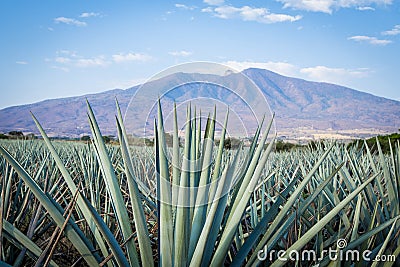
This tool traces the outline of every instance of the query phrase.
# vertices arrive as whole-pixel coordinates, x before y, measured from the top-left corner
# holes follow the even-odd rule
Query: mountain
[[[262,90],[269,100],[269,103],[277,115],[281,127],[285,128],[283,118],[294,127],[298,127],[314,125],[318,129],[323,129],[330,128],[339,130],[350,129],[374,128],[378,129],[397,130],[400,125],[400,102],[376,96],[334,84],[306,81],[301,79],[285,77],[267,70],[253,69],[249,69],[244,71]]]
[[[334,84],[307,81],[301,79],[286,77],[270,71],[261,69],[248,69],[240,73],[228,73],[221,76],[217,75],[190,73],[177,73],[149,82],[144,86],[136,86],[125,90],[116,89],[100,93],[74,97],[47,100],[27,105],[10,107],[0,110],[0,133],[15,130],[38,133],[29,111],[36,115],[48,134],[55,136],[78,136],[90,133],[87,115],[86,99],[90,102],[102,131],[103,135],[116,135],[115,115],[116,113],[115,98],[117,98],[124,116],[128,131],[140,135],[143,128],[152,128],[157,99],[161,98],[163,109],[171,111],[174,101],[184,114],[186,105],[197,97],[200,102],[194,104],[203,110],[203,115],[217,103],[221,104],[218,110],[227,109],[221,103],[230,105],[233,129],[237,128],[235,123],[242,123],[244,128],[256,129],[257,121],[251,119],[253,113],[269,113],[269,108],[277,115],[275,121],[278,134],[293,135],[299,129],[308,129],[312,131],[323,131],[328,130],[333,132],[354,130],[363,131],[397,131],[400,126],[400,102],[376,96]],[[248,78],[260,88],[261,92],[251,88]],[[223,121],[225,111],[217,113],[223,116],[218,121]],[[265,105],[263,97],[268,101],[269,107]],[[184,115],[180,115],[181,122],[183,122]],[[165,116],[171,118],[168,112]],[[232,92],[229,88],[236,88]],[[173,123],[166,123],[167,127]],[[202,81],[194,84],[193,81]]]

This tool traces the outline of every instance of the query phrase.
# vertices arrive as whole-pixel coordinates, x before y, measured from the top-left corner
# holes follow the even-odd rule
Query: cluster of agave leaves
[[[76,253],[75,258],[66,265],[111,266],[220,266],[228,264],[235,266],[271,265],[326,266],[363,266],[371,263],[359,261],[341,263],[326,256],[306,261],[288,261],[291,251],[314,250],[318,254],[326,248],[337,249],[337,241],[345,239],[348,246],[340,248],[345,252],[349,250],[371,251],[371,258],[384,255],[399,255],[400,146],[391,147],[390,154],[383,154],[378,143],[378,153],[372,153],[367,145],[361,150],[339,144],[325,142],[304,149],[281,153],[274,153],[274,138],[267,142],[272,120],[263,132],[260,124],[250,147],[240,147],[236,150],[227,150],[223,147],[228,113],[218,147],[214,144],[215,136],[215,113],[207,119],[203,138],[201,123],[188,106],[183,147],[180,147],[176,112],[174,116],[173,147],[166,147],[162,110],[159,103],[158,117],[154,125],[154,148],[130,147],[118,103],[116,117],[119,146],[106,146],[92,110],[88,102],[88,116],[93,138],[90,145],[51,142],[36,118],[32,115],[44,141],[3,141],[0,146],[1,205],[0,210],[0,266],[22,266],[27,264],[38,266],[59,266],[62,258],[57,252],[69,244]],[[257,256],[262,249],[287,251],[278,257],[263,259]],[[372,262],[371,265],[392,266],[395,262]]]

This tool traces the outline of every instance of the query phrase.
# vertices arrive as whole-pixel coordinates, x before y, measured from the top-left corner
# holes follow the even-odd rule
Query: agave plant
[[[363,150],[334,143],[319,143],[315,147],[280,153],[273,153],[275,136],[267,140],[272,121],[263,130],[263,122],[259,125],[250,147],[240,147],[233,152],[224,148],[229,110],[227,112],[218,147],[215,143],[216,111],[209,115],[204,128],[190,105],[187,109],[184,142],[182,148],[179,140],[176,107],[174,111],[173,143],[171,148],[167,147],[162,108],[159,102],[157,117],[154,122],[154,147],[152,151],[130,146],[118,102],[116,121],[119,146],[106,146],[92,109],[87,102],[89,123],[92,131],[91,145],[51,142],[37,119],[32,115],[44,141],[3,141],[0,146],[0,186],[1,190],[0,227],[1,266],[38,265],[52,266],[78,264],[93,266],[151,266],[157,264],[163,266],[218,266],[229,264],[235,266],[266,265],[281,266],[289,262],[295,252],[310,250],[323,256],[305,261],[295,261],[299,265],[334,265],[338,263],[321,252],[330,248],[345,252],[354,250],[371,251],[371,258],[387,255],[399,256],[400,251],[399,234],[400,143],[392,147],[389,155],[383,154],[377,141],[378,153],[373,155],[366,143]],[[65,252],[67,246],[73,251],[70,262],[63,262],[57,251]],[[278,256],[260,257],[260,252],[266,253],[273,250],[283,252]],[[345,240],[346,246],[337,242]],[[394,264],[393,260],[384,265]]]

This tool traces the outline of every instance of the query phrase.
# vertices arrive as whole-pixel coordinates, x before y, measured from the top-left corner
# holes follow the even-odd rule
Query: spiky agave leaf
[[[106,187],[111,199],[111,204],[116,215],[117,221],[121,231],[124,241],[127,241],[125,246],[130,264],[135,266],[139,265],[138,255],[137,255],[135,242],[131,237],[133,233],[130,223],[130,221],[124,199],[119,187],[119,183],[109,156],[103,139],[92,109],[88,101],[87,103],[89,120],[94,140],[96,150],[101,167],[106,183]]]
[[[125,128],[122,121],[122,115],[117,101],[117,104],[116,102],[118,114],[117,120],[118,138],[119,136],[121,150],[125,167],[125,171],[127,178],[130,198],[132,205],[132,209],[135,226],[137,233],[140,253],[142,265],[147,266],[153,266],[153,260],[151,247],[149,235],[147,227],[146,219],[141,201],[141,197],[139,191],[138,185],[134,177],[133,172],[132,160],[129,152],[128,143],[126,132]]]
[[[6,159],[19,175],[35,196],[49,213],[58,226],[61,228],[65,221],[65,219],[62,214],[49,197],[43,191],[32,178],[18,162],[0,145],[0,154]],[[85,240],[83,235],[80,230],[72,220],[70,220],[65,229],[65,234],[89,265],[94,266],[98,266],[98,259],[91,253],[94,249],[90,244],[90,243],[87,239]]]

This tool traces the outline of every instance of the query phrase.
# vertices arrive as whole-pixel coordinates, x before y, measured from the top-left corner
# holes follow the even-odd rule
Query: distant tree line
[[[22,131],[11,131],[6,134],[2,133],[0,133],[0,139],[19,139],[28,140],[37,139],[37,138],[33,133],[29,133],[25,135],[24,134]]]
[[[381,147],[383,153],[390,153],[390,147],[391,145],[393,149],[396,145],[396,143],[400,142],[400,133],[391,133],[393,134],[383,135],[378,135],[380,136],[370,138],[365,140],[369,148],[373,153],[378,151],[377,141],[375,140],[378,140]],[[364,140],[356,140],[349,144],[349,146],[356,146],[360,148],[364,146]]]
[[[107,136],[102,136],[103,139],[106,144],[108,144],[112,142],[116,141],[116,140],[115,136],[111,135],[105,135]],[[91,141],[91,137],[87,135],[83,135],[80,139],[80,141],[86,142],[90,142]]]
[[[400,133],[394,133],[386,135],[381,135],[367,139],[365,141],[373,154],[379,150],[376,142],[378,140],[383,153],[390,153],[390,146],[395,147],[397,142],[400,142]],[[300,148],[307,146],[312,148],[317,147],[317,141],[311,141],[306,145],[301,145],[283,141],[278,139],[275,144],[275,151],[278,152],[289,151],[296,148]],[[39,138],[32,133],[25,134],[21,131],[14,130],[7,133],[0,133],[0,139],[9,139],[14,140],[18,139],[23,140],[31,140]],[[155,141],[151,138],[145,138],[130,136],[128,136],[128,141],[130,145],[139,146],[153,146]],[[224,140],[224,149],[237,149],[242,141],[239,138],[229,137]],[[106,135],[102,137],[106,144],[119,144],[119,142],[115,136],[111,135]],[[357,139],[347,145],[350,146],[356,146],[361,149],[364,145],[364,139]],[[165,136],[166,145],[171,148],[173,144],[173,135],[167,132]],[[66,138],[66,140],[76,140],[90,143],[91,137],[87,135],[84,135],[77,139]],[[216,146],[219,146],[219,140],[216,140]],[[182,147],[182,141],[179,137],[180,146]],[[250,143],[253,139],[249,139]]]

